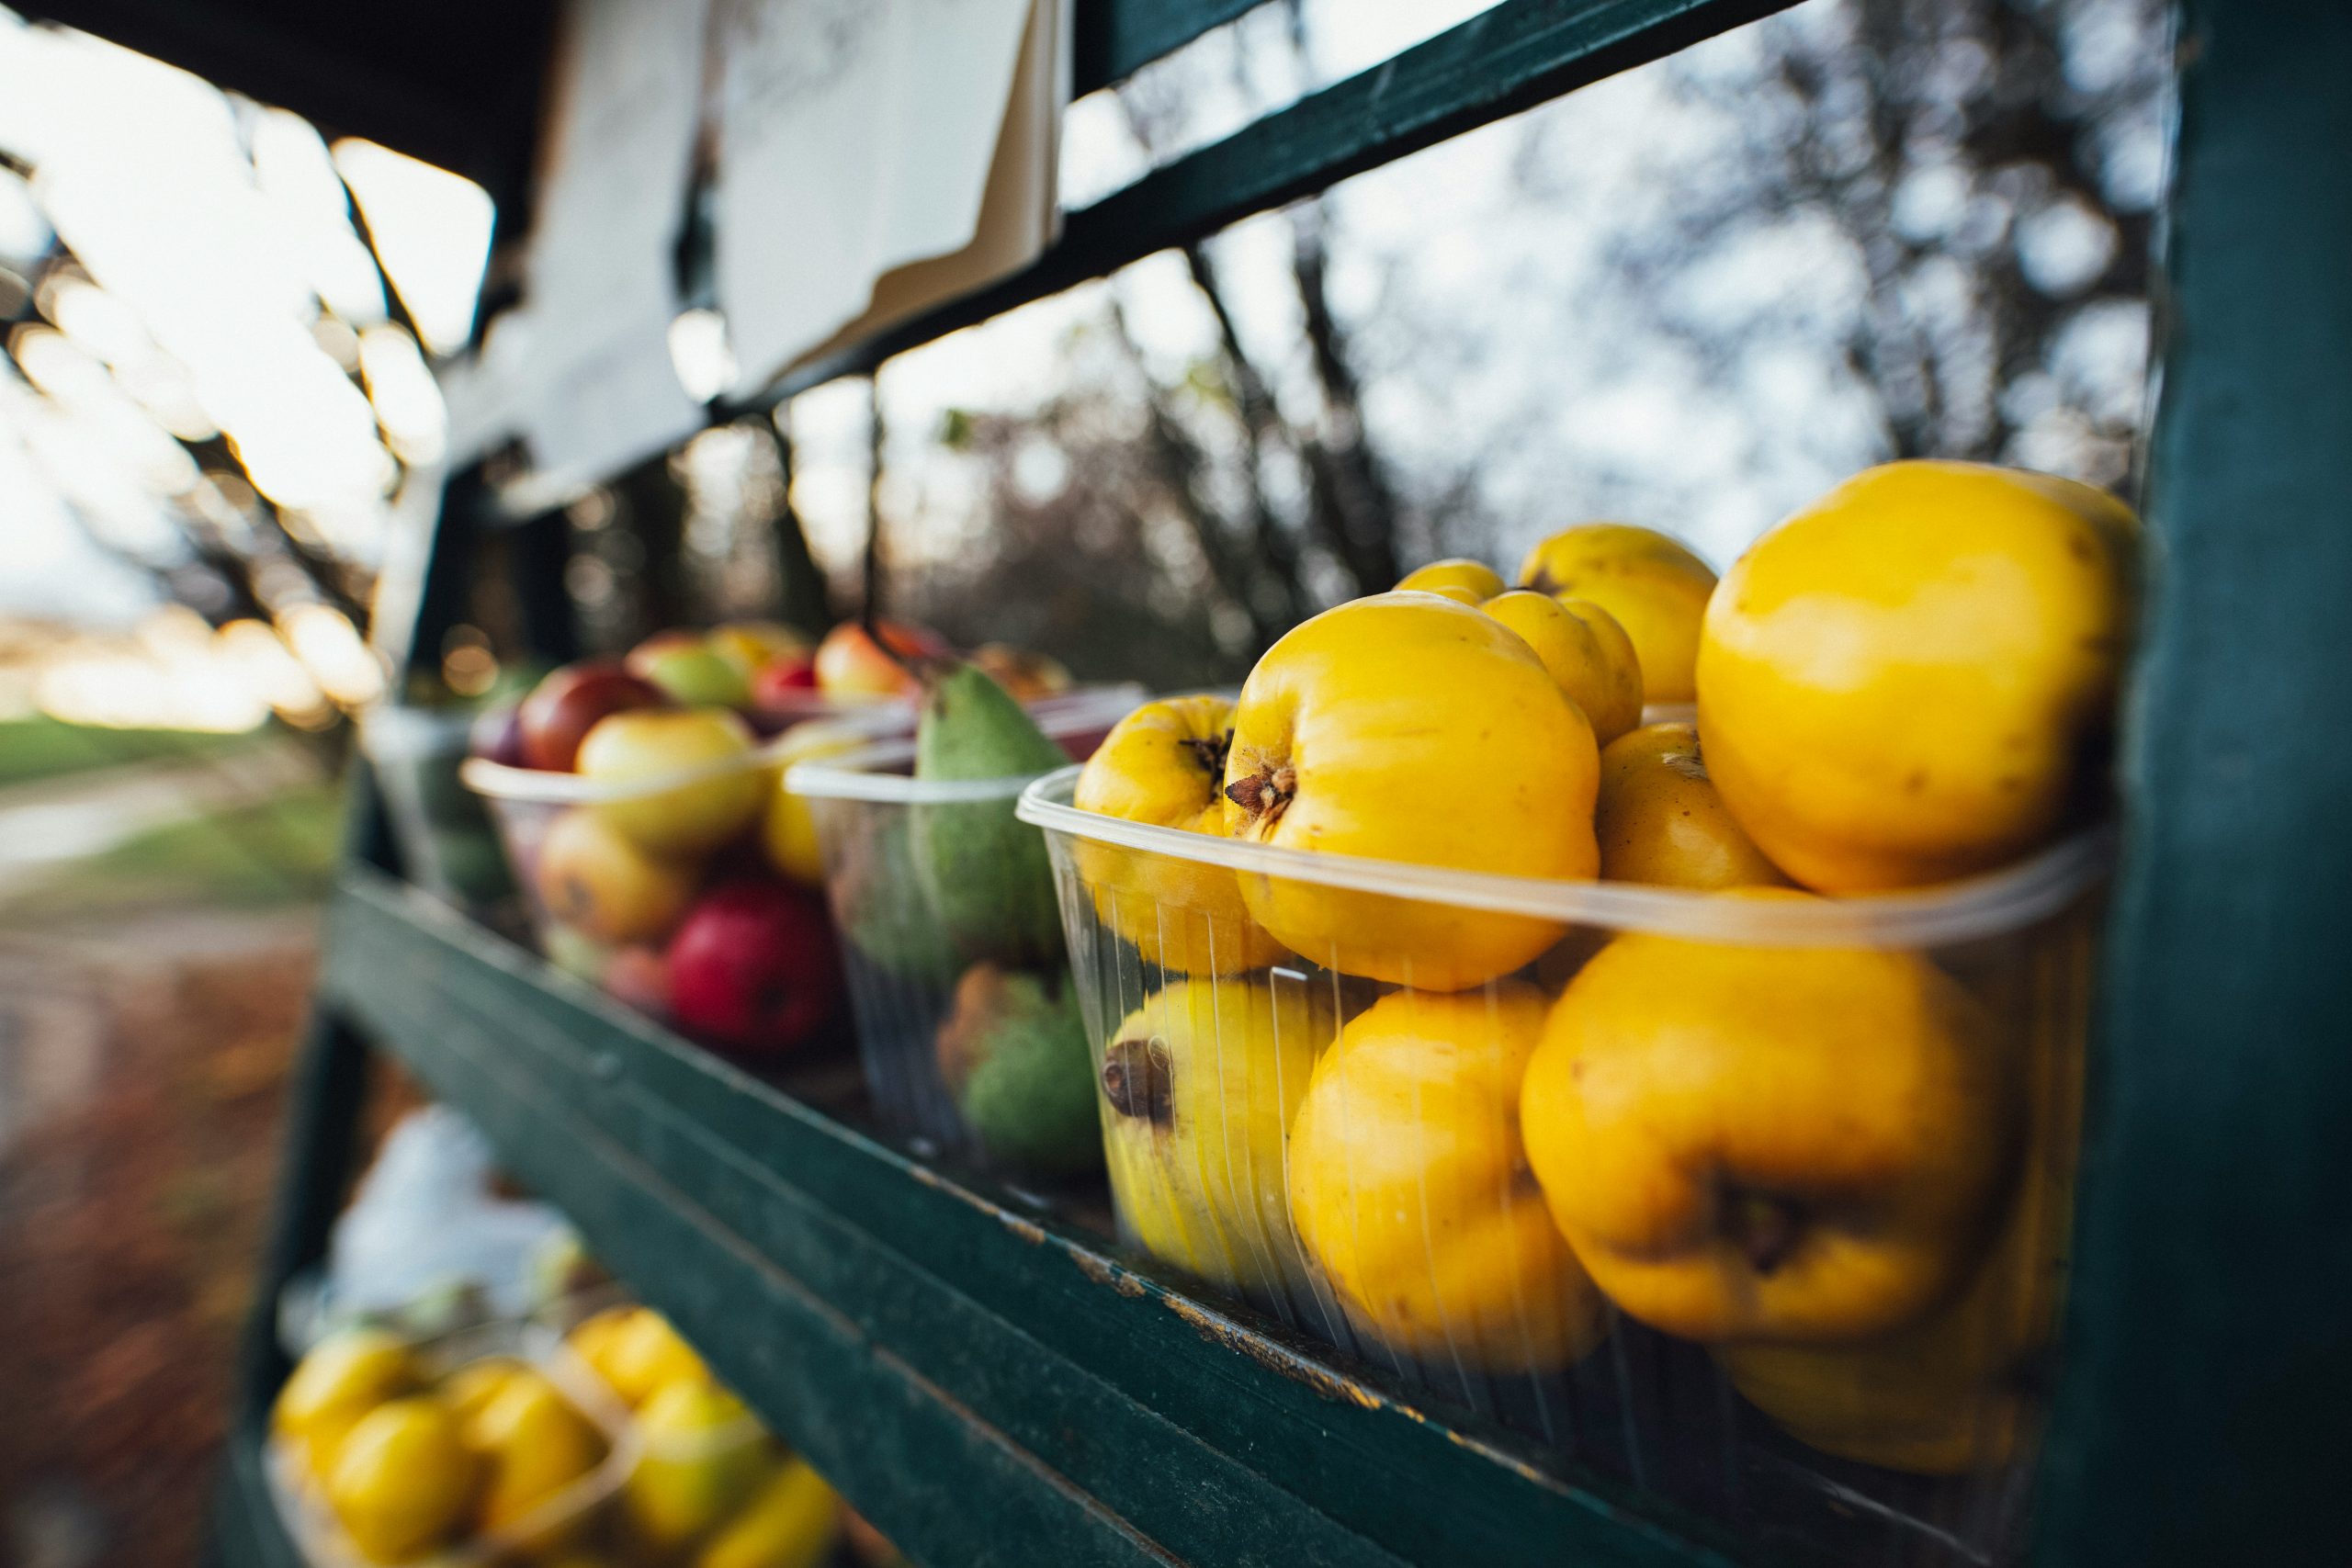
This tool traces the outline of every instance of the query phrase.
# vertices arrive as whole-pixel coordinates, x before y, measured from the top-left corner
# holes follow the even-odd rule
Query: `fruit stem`
[[[1297,779],[1295,766],[1285,763],[1276,766],[1261,766],[1258,772],[1234,782],[1225,792],[1228,799],[1242,807],[1252,819],[1252,825],[1271,826],[1278,821],[1296,792]]]

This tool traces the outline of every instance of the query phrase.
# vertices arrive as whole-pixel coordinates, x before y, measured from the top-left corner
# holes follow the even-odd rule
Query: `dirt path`
[[[232,915],[198,908],[144,910],[95,930],[0,937],[0,1562],[35,1568],[192,1562],[227,1410],[231,1371],[274,1174],[282,1093],[314,960],[316,909]]]

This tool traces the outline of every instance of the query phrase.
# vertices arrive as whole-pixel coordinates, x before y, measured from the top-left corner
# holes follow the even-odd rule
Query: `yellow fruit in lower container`
[[[1644,727],[1620,738],[1602,750],[1596,821],[1602,879],[1712,890],[1748,886],[1786,886],[1786,880],[1732,817],[1706,770],[1695,725],[1671,722]]]
[[[728,1524],[695,1556],[695,1568],[813,1568],[826,1560],[841,1532],[841,1502],[829,1483],[804,1461],[795,1458],[786,1460]]]
[[[740,1507],[760,1484],[770,1465],[771,1443],[739,1398],[705,1379],[686,1378],[658,1390],[637,1414],[642,1454],[622,1490],[623,1509],[635,1539],[656,1552],[674,1552],[708,1533]]]
[[[479,1528],[487,1533],[505,1533],[523,1524],[567,1487],[594,1469],[605,1454],[605,1441],[593,1425],[542,1372],[521,1366],[509,1371],[494,1393],[463,1420],[466,1443],[483,1461],[486,1473],[478,1512]],[[555,1544],[555,1533],[540,1529],[527,1544],[537,1548]]]
[[[709,1381],[708,1370],[698,1354],[657,1311],[642,1305],[613,1309],[585,1322],[572,1331],[571,1345],[625,1403],[635,1408],[642,1405],[656,1393],[675,1383]]]
[[[1482,610],[1525,638],[1561,688],[1580,708],[1593,729],[1597,743],[1604,747],[1640,723],[1645,701],[1638,656],[1620,626],[1608,612],[1588,602],[1559,599],[1527,590],[1514,590],[1485,602]]]
[[[1996,1206],[2014,1173],[2022,1134],[2017,1067],[1988,1014],[1959,984],[1921,958],[1894,952],[1708,943],[1634,932],[1612,942],[1580,970],[1552,1011],[1522,1089],[1522,1125],[1531,1161],[1555,1221],[1596,1283],[1628,1314],[1670,1334],[1701,1340],[1852,1341],[1913,1323],[1950,1297],[1984,1252]]]
[[[326,1484],[327,1502],[353,1544],[368,1560],[392,1564],[420,1555],[458,1530],[471,1505],[480,1475],[479,1462],[464,1442],[458,1420],[442,1401],[428,1395],[412,1395],[381,1404],[356,1423],[338,1446]]]
[[[335,1448],[350,1428],[373,1408],[415,1387],[419,1372],[406,1342],[385,1330],[359,1327],[334,1333],[314,1346],[289,1375],[272,1408],[272,1430],[299,1447],[312,1474],[322,1476],[330,1468]]]
[[[1716,581],[1713,569],[1680,542],[1655,530],[1624,525],[1597,522],[1572,527],[1550,536],[1532,550],[1521,567],[1520,584],[1544,593],[1598,604],[1619,623],[1636,649],[1647,703],[1688,703],[1695,693],[1692,675],[1702,617]]]
[[[1232,870],[1082,839],[1075,846],[1076,865],[1102,920],[1137,947],[1145,961],[1182,974],[1222,974],[1264,966],[1284,956],[1283,949],[1249,915]],[[1115,725],[1085,764],[1075,785],[1076,807],[1138,823],[1221,837],[1225,831],[1224,768],[1231,736],[1232,703],[1214,694],[1171,697],[1136,708]]]
[[[1547,999],[1532,987],[1507,981],[1488,994],[1440,996],[1395,991],[1347,1024],[1317,1066],[1291,1131],[1289,1182],[1293,1217],[1306,1254],[1354,1326],[1394,1352],[1481,1371],[1561,1368],[1582,1355],[1601,1334],[1601,1299],[1555,1229],[1526,1166],[1518,1107],[1521,1081],[1543,1025]]]
[[[1288,1300],[1305,1280],[1285,1191],[1286,1144],[1290,1124],[1319,1057],[1338,1031],[1338,1012],[1327,987],[1298,982],[1227,978],[1171,983],[1121,1022],[1105,1046],[1102,1070],[1105,1155],[1112,1190],[1125,1226],[1143,1249],[1212,1283],[1269,1299]]]
[[[1437,592],[1474,607],[1505,591],[1507,585],[1494,570],[1484,563],[1465,558],[1447,558],[1414,570],[1396,584],[1396,590]]]
[[[1273,847],[1536,877],[1591,877],[1599,862],[1591,825],[1599,758],[1589,725],[1522,638],[1483,613],[1419,592],[1395,592],[1355,601],[1311,618],[1280,639],[1253,670],[1237,704],[1225,777],[1228,832]],[[1246,872],[1238,877],[1249,910],[1279,942],[1306,957],[1344,972],[1429,990],[1460,990],[1520,967],[1557,941],[1559,923]]]
[[[1736,817],[1770,858],[1802,885],[1830,892],[1862,892],[1921,886],[1987,869],[2027,852],[2055,830],[2109,733],[2128,622],[2136,520],[2106,493],[2064,479],[1971,464],[1905,461],[1860,473],[1768,534],[1732,569],[1708,614],[1697,667],[1701,728],[1713,776]]]

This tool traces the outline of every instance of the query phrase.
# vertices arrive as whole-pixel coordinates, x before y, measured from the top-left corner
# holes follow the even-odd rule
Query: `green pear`
[[[929,991],[951,985],[960,962],[937,914],[932,908],[915,868],[908,818],[895,807],[871,807],[846,845],[840,878],[842,925],[853,950],[862,958],[899,979]]]
[[[1060,1177],[1101,1168],[1102,1151],[1091,1060],[1075,987],[1066,970],[1044,977],[984,963],[972,966],[957,983],[953,1010],[940,1027],[935,1043],[940,1070],[970,1131],[989,1158],[1034,1175]]]
[[[1015,964],[1059,960],[1062,953],[1060,923],[1050,863],[1041,832],[1016,820],[1012,793],[998,799],[915,806],[911,810],[910,834],[916,874],[951,943],[965,956]],[[915,777],[922,781],[957,782],[1028,779],[1063,766],[1069,758],[1002,687],[977,668],[960,663],[929,682],[917,726]]]

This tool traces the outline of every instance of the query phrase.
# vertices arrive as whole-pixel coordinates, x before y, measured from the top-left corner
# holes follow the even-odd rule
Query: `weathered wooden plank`
[[[1062,242],[1026,271],[791,373],[734,412],[760,409],[831,378],[870,370],[888,356],[1303,197],[1349,176],[1777,10],[1794,0],[1503,0],[1502,4],[1369,70],[1302,99],[1224,140],[1176,160],[1091,207],[1069,215]]]
[[[1122,80],[1147,64],[1171,52],[1203,34],[1255,8],[1266,0],[1078,0],[1073,29],[1073,88],[1080,96]]]
[[[597,1220],[614,1196],[550,1188],[644,1290],[680,1316],[756,1400],[766,1378],[792,1379],[796,1342],[729,1328],[743,1302],[717,1253],[752,1257],[1170,1551],[1193,1562],[1524,1561],[1634,1564],[1723,1561],[1593,1488],[1574,1486],[1490,1434],[1449,1429],[1300,1352],[1124,1268],[1095,1242],[945,1179],[662,1034],[418,898],[375,879],[356,878],[335,909],[327,986],[438,1087],[477,1110],[483,1096],[531,1102],[508,1125],[527,1179],[561,1180],[529,1168],[537,1122],[556,1118],[609,1142],[708,1229],[679,1239],[677,1255],[643,1255],[630,1227],[665,1228],[655,1210]]]
[[[2343,1239],[2352,1163],[2352,729],[2338,718],[2352,639],[2344,593],[2352,581],[2352,8],[2328,0],[2188,0],[2169,254],[2168,331],[2147,483],[2153,575],[2122,753],[2128,829],[2113,912],[2085,1169],[2068,1356],[2046,1471],[2040,1562],[2075,1568],[2344,1562],[2352,1556],[2352,1498],[2341,1472],[2352,1445],[2352,1249]]]

